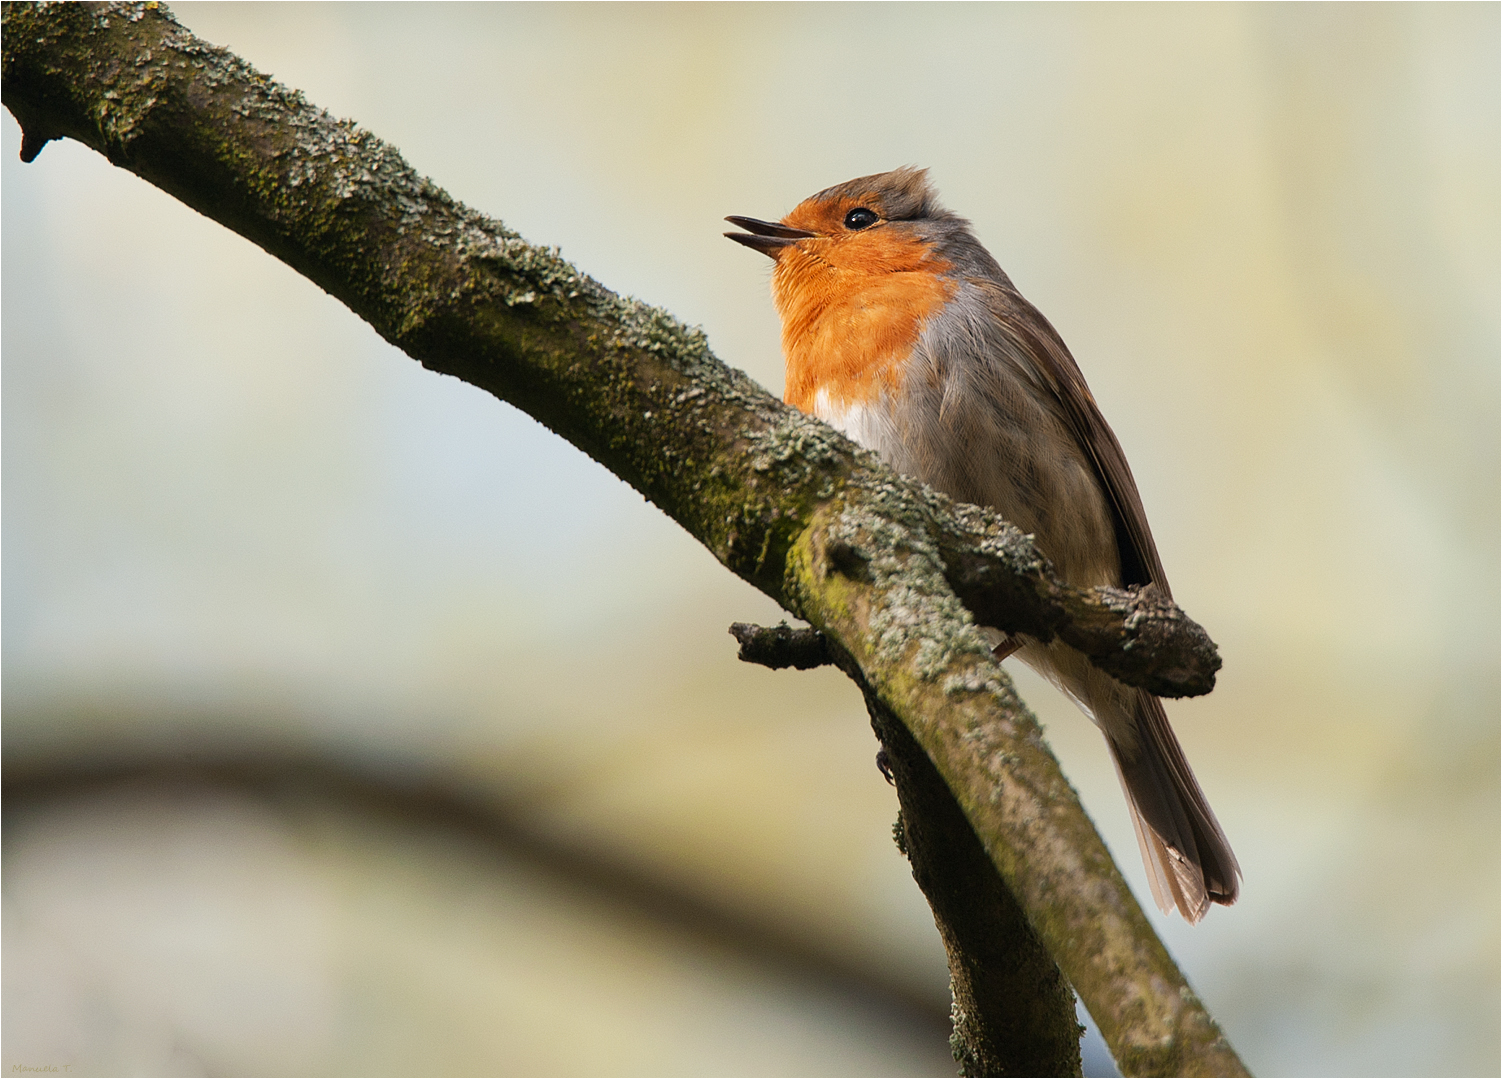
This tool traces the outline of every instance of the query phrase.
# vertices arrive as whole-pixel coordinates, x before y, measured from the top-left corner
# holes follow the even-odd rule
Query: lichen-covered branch
[[[862,690],[874,730],[882,745],[877,763],[897,790],[901,809],[893,834],[932,910],[948,957],[953,998],[951,1048],[964,1076],[1081,1074],[1080,1033],[1069,985],[980,842],[955,797],[922,747],[866,680],[864,672],[849,654],[815,630],[735,624],[730,629],[741,645],[740,659],[777,669],[837,664]]]
[[[817,627],[857,667],[874,698],[911,733],[947,784],[1028,922],[1094,1014],[1123,1069],[1140,1074],[1240,1074],[1240,1064],[1155,937],[972,620],[1046,639],[1058,635],[1120,679],[1170,697],[1207,692],[1220,661],[1204,631],[1158,595],[1064,587],[1028,539],[990,512],[960,505],[894,473],[824,425],[787,408],[711,354],[703,336],[655,308],[612,293],[558,257],[456,201],[411,169],[394,149],[349,122],[335,120],[231,54],[194,38],[157,3],[7,5],[3,5],[3,100],[24,129],[23,158],[33,158],[51,138],[72,137],[249,239],[318,284],[424,366],[462,378],[520,407],[633,485],[741,576]]]

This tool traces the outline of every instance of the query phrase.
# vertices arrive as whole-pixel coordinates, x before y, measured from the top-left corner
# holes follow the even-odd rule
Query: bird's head
[[[1006,281],[1004,273],[971,233],[969,223],[941,206],[924,168],[904,167],[884,173],[854,179],[824,190],[804,200],[778,222],[731,215],[725,219],[747,231],[724,235],[774,259],[773,290],[780,311],[796,305],[806,292],[859,290],[876,279],[895,273],[916,273],[940,276],[956,272]]]
[[[834,270],[863,274],[901,272],[922,269],[937,270],[933,248],[937,237],[921,225],[955,218],[939,206],[924,169],[905,167],[889,172],[855,179],[820,192],[804,200],[778,223],[734,215],[725,219],[747,231],[725,236],[765,254],[777,261],[776,278],[786,279]]]
[[[911,352],[923,327],[957,294],[961,277],[982,277],[1009,286],[1004,274],[971,233],[968,222],[941,207],[923,169],[906,167],[833,186],[804,200],[779,222],[734,216],[726,219],[747,231],[724,235],[773,258],[772,292],[783,326],[783,349],[788,368],[786,400],[809,411],[820,392],[847,401],[866,399],[897,379],[897,368]]]

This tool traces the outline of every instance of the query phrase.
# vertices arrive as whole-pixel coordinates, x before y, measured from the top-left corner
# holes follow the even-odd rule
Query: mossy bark
[[[1064,638],[1116,677],[1168,697],[1208,692],[1220,660],[1204,631],[1161,597],[1112,589],[1076,590],[1060,584],[1026,537],[991,513],[959,504],[896,474],[822,424],[787,408],[712,355],[700,330],[685,328],[663,311],[608,291],[557,256],[457,202],[410,168],[395,150],[347,121],[337,121],[227,52],[197,40],[156,3],[6,5],[4,9],[3,101],[24,128],[23,159],[32,159],[50,138],[73,137],[255,243],[325,289],[422,365],[469,381],[528,412],[642,492],[738,574],[820,629],[854,663],[877,705],[906,728],[936,768],[1032,930],[1082,997],[1128,1074],[1244,1074],[1243,1068],[1157,940],[1011,686],[973,626],[972,611],[1000,629]]]

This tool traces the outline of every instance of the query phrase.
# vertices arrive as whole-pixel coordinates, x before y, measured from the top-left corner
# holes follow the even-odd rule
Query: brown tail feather
[[[1165,912],[1176,907],[1191,924],[1201,919],[1211,903],[1230,904],[1238,898],[1240,869],[1234,855],[1187,762],[1157,697],[1138,691],[1135,710],[1136,746],[1122,745],[1108,734],[1107,740],[1132,813],[1134,826],[1156,903]]]

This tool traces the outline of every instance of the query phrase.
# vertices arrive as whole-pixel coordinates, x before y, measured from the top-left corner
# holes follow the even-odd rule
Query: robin
[[[970,223],[942,207],[923,169],[906,167],[833,186],[803,201],[778,223],[736,216],[726,219],[747,231],[726,236],[773,258],[772,293],[782,324],[788,403],[829,423],[895,467],[962,501],[992,507],[1034,539],[1064,581],[1076,586],[1153,586],[1168,595],[1168,585],[1127,460],[1070,353],[1050,323],[1025,299],[971,231]],[[1232,904],[1238,896],[1240,868],[1155,695],[1118,683],[1068,646],[1018,636],[998,645],[999,657],[1014,651],[1075,701],[1103,732],[1123,786],[1155,901],[1166,912],[1176,907],[1191,924],[1201,919],[1211,903]]]

